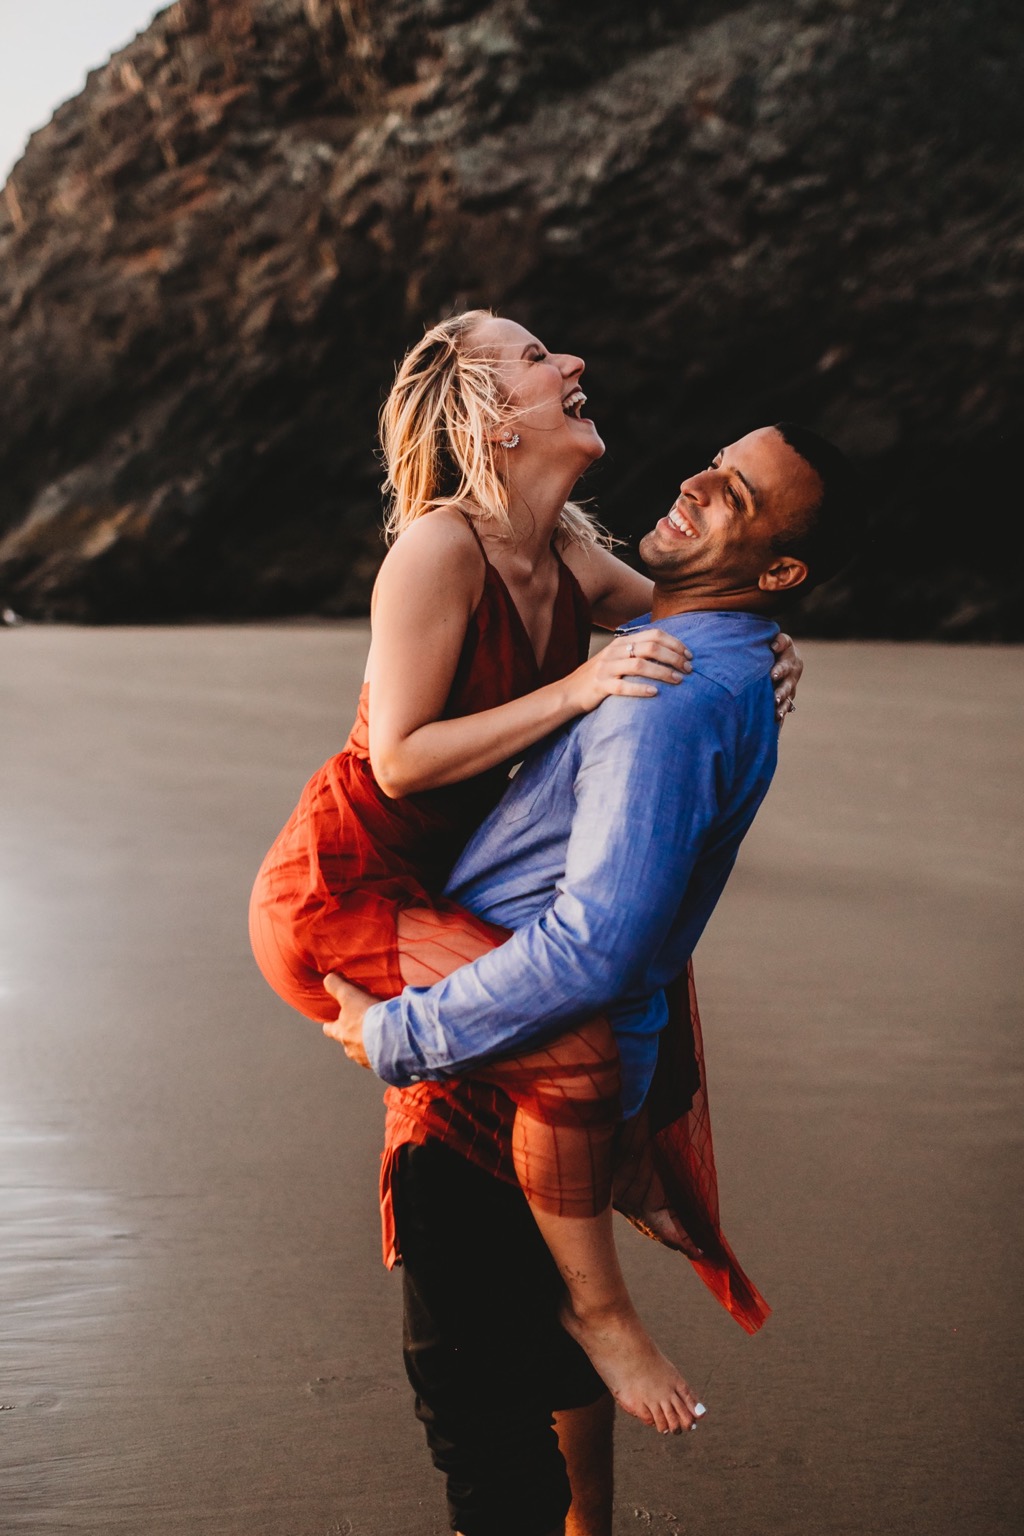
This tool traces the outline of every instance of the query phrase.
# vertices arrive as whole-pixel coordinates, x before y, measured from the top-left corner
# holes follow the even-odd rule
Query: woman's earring
[[[502,447],[508,450],[514,449],[520,443],[520,435],[516,432],[510,436],[504,437],[499,440]]]

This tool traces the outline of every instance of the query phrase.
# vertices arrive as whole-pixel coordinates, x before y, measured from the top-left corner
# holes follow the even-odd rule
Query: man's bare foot
[[[680,1433],[690,1428],[702,1416],[694,1411],[700,1406],[682,1376],[658,1348],[629,1302],[580,1317],[567,1299],[561,1310],[560,1319],[567,1331],[585,1351],[617,1402],[624,1410],[663,1433]]]

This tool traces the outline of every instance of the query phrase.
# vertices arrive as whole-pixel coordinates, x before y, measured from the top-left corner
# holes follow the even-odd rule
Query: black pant
[[[437,1142],[403,1147],[394,1176],[395,1217],[404,1267],[404,1356],[434,1464],[446,1475],[451,1527],[467,1536],[545,1536],[563,1521],[570,1505],[568,1478],[553,1426],[552,1411],[595,1403],[606,1389],[588,1359],[558,1323],[557,1310],[562,1291],[560,1277],[520,1190],[488,1175]]]

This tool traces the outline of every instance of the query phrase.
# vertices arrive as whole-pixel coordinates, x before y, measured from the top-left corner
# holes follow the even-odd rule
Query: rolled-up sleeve
[[[514,1051],[563,1025],[596,1013],[634,986],[664,942],[677,913],[697,857],[718,814],[721,787],[728,774],[730,719],[722,689],[696,674],[675,689],[663,689],[655,699],[610,698],[580,724],[580,756],[573,784],[576,802],[563,877],[548,908],[503,944],[430,988],[406,988],[400,996],[370,1009],[364,1019],[364,1042],[376,1074],[398,1087],[424,1079],[445,1077]]]

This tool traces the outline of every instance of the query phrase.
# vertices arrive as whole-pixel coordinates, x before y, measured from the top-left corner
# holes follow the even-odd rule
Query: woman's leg
[[[636,1313],[620,1269],[614,1239],[611,1202],[613,1142],[617,1121],[619,1074],[617,1047],[608,1021],[600,1017],[575,1028],[538,1049],[489,1064],[476,1075],[499,1086],[514,1101],[513,1152],[517,1175],[539,1228],[559,1268],[569,1294],[562,1321],[589,1355],[621,1406],[663,1432],[680,1431],[692,1424],[694,1400],[683,1378],[657,1348]],[[446,910],[407,908],[398,915],[397,938],[402,976],[408,985],[429,985],[503,941],[504,935],[473,918]]]

